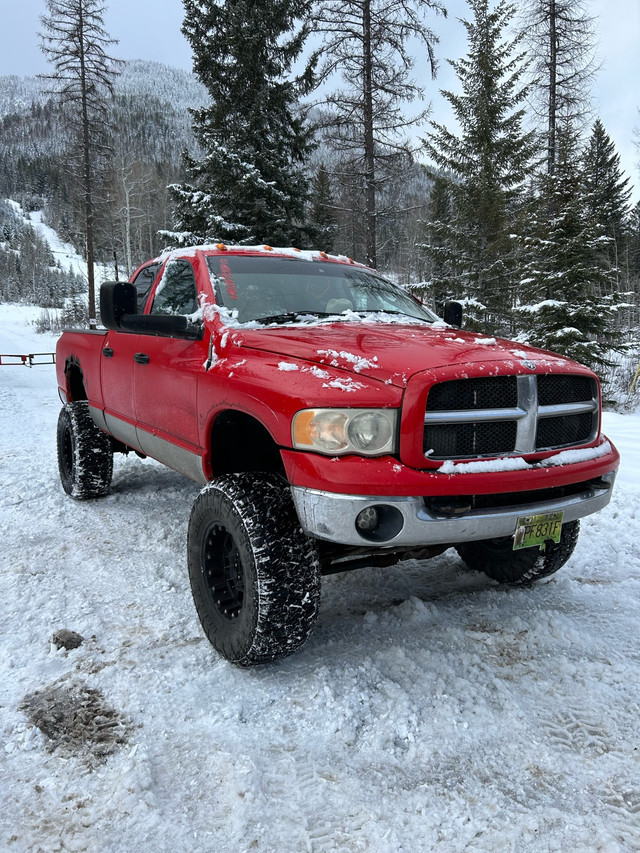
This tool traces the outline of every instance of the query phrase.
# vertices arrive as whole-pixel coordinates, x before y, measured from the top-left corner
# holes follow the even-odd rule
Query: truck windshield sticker
[[[226,292],[230,299],[234,300],[238,300],[238,295],[231,271],[226,258],[222,258],[220,262],[220,274],[225,284]]]

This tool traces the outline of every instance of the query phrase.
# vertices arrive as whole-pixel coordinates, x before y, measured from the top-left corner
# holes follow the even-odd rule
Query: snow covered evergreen
[[[193,48],[195,73],[208,91],[211,103],[193,112],[193,130],[205,156],[186,158],[190,182],[172,186],[177,203],[176,233],[171,237],[179,242],[267,243],[307,247],[312,242],[305,224],[308,180],[304,167],[312,147],[311,131],[298,110],[298,99],[309,91],[312,81],[311,67],[297,77],[291,69],[301,54],[308,31],[309,0],[264,0],[248,5],[241,0],[185,0],[184,33]]]
[[[512,305],[516,296],[522,253],[518,222],[526,180],[533,172],[536,139],[534,132],[524,130],[524,106],[527,90],[521,81],[525,68],[518,39],[507,39],[504,32],[515,14],[515,7],[504,0],[491,10],[488,0],[470,0],[473,19],[465,22],[469,52],[462,59],[450,62],[459,77],[462,93],[442,92],[452,106],[460,127],[459,136],[445,126],[434,122],[425,142],[426,151],[436,166],[430,170],[435,181],[432,208],[434,219],[429,223],[430,240],[424,248],[432,262],[432,286],[439,299],[454,296],[466,300],[469,321],[486,330],[508,330]]]
[[[617,268],[610,265],[605,253],[613,241],[592,211],[581,173],[576,168],[576,147],[578,143],[574,130],[568,125],[559,136],[559,156],[553,172],[542,177],[538,216],[531,219],[532,231],[528,246],[529,269],[525,273],[521,290],[522,298],[517,310],[521,316],[521,338],[540,346],[568,356],[595,369],[604,367],[608,362],[608,352],[621,343],[621,331],[618,324],[618,308],[622,301],[618,288]]]
[[[623,262],[623,250],[629,226],[630,200],[631,192],[630,179],[623,174],[620,164],[620,156],[600,119],[596,119],[587,145],[582,153],[581,171],[588,212],[608,242],[602,241],[602,250],[600,259],[610,267],[621,267]]]
[[[85,290],[85,279],[61,257],[55,256],[50,245],[25,212],[14,202],[0,199],[0,302],[22,302],[45,307],[61,307],[65,300]]]

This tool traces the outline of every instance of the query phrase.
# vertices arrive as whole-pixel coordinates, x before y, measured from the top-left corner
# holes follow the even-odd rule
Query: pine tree
[[[530,265],[523,282],[523,292],[529,293],[529,304],[519,306],[522,323],[521,339],[569,357],[598,370],[608,364],[607,352],[618,345],[620,336],[617,328],[618,298],[615,287],[616,269],[603,262],[600,255],[603,238],[602,231],[590,211],[581,173],[576,168],[579,141],[575,131],[568,122],[558,135],[558,156],[553,173],[543,176],[539,219],[532,222]]]
[[[426,276],[428,280],[422,287],[414,291],[429,299],[435,311],[441,314],[446,301],[456,297],[456,272],[452,267],[453,258],[448,245],[448,228],[452,220],[453,206],[450,180],[441,173],[432,173],[432,181],[427,208],[427,220],[424,224],[427,243],[422,245],[427,263]]]
[[[57,94],[64,106],[76,136],[79,156],[75,166],[75,173],[80,183],[84,202],[86,249],[88,276],[89,323],[94,327],[96,320],[94,272],[95,202],[94,195],[95,175],[100,155],[104,152],[109,100],[112,96],[117,63],[106,53],[108,46],[115,43],[106,33],[103,22],[104,4],[98,0],[46,0],[48,15],[41,19],[45,32],[41,36],[41,47],[48,60],[53,64],[54,73],[44,78],[55,82]]]
[[[185,16],[182,31],[192,47],[195,73],[208,91],[211,104],[193,111],[193,131],[204,153],[202,160],[186,156],[190,183],[172,187],[177,203],[177,226],[186,242],[222,241],[232,243],[267,242],[280,245],[307,245],[310,239],[304,223],[309,184],[303,167],[312,148],[311,132],[298,109],[298,99],[310,90],[313,74],[310,66],[298,77],[291,76],[292,64],[299,58],[308,32],[309,0],[184,0]]]
[[[435,180],[448,185],[453,207],[451,216],[431,222],[431,245],[425,248],[433,261],[438,277],[435,287],[438,299],[452,295],[464,296],[468,306],[468,322],[482,324],[484,328],[505,330],[519,280],[520,249],[515,222],[520,205],[526,180],[532,173],[536,143],[535,134],[523,130],[524,112],[522,105],[528,91],[521,81],[525,68],[519,48],[520,38],[505,39],[503,33],[515,14],[515,6],[503,0],[490,12],[488,0],[468,0],[474,20],[463,22],[467,30],[468,52],[464,58],[450,63],[456,71],[462,88],[461,95],[445,90],[442,95],[450,102],[460,127],[459,136],[434,121],[424,147],[436,166],[430,169]]]
[[[321,162],[312,180],[312,199],[310,217],[311,222],[315,228],[318,236],[319,246],[327,252],[333,252],[336,228],[336,222],[334,209],[335,205],[328,171],[324,163]]]
[[[640,329],[640,200],[634,207],[630,214],[629,219],[626,259],[626,266],[628,270],[629,284],[629,289],[634,306],[630,318],[632,328],[636,330]]]
[[[591,136],[583,157],[582,169],[583,185],[589,213],[600,229],[603,237],[599,254],[601,262],[606,262],[611,267],[621,267],[622,263],[627,224],[630,208],[629,202],[631,191],[629,178],[624,177],[620,164],[620,155],[616,152],[614,143],[606,132],[601,120],[597,119],[594,124]]]

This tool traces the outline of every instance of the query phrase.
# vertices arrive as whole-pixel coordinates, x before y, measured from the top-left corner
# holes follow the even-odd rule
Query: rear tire
[[[513,551],[513,537],[507,537],[463,543],[455,546],[458,553],[467,566],[473,570],[482,572],[499,583],[515,586],[529,585],[558,571],[568,560],[572,554],[577,542],[579,533],[579,520],[563,524],[560,543],[549,542],[544,551],[534,547]]]
[[[243,473],[223,476],[206,486],[195,501],[189,522],[188,541],[188,567],[194,603],[206,636],[219,653],[232,663],[247,666],[273,661],[291,654],[305,643],[316,621],[320,595],[320,568],[314,545],[301,529],[288,489],[274,475]]]
[[[60,413],[57,426],[57,455],[60,478],[64,491],[74,499],[81,500],[102,497],[109,493],[113,469],[113,455],[110,438],[97,427],[93,421],[86,400],[65,404]]]

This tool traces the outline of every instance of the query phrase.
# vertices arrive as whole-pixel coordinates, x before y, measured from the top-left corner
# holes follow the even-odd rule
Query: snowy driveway
[[[76,850],[103,853],[237,853],[481,851],[637,851],[640,847],[640,512],[640,416],[608,416],[609,436],[622,445],[623,469],[611,507],[584,521],[577,551],[560,574],[530,590],[505,590],[465,570],[452,550],[431,562],[409,562],[398,568],[365,570],[326,578],[318,627],[303,651],[279,664],[244,672],[219,659],[202,636],[190,596],[185,564],[186,523],[197,486],[152,462],[118,457],[112,495],[98,502],[76,503],[62,494],[55,459],[55,426],[59,408],[53,368],[0,367],[1,672],[0,677],[0,849],[17,853]],[[29,311],[0,305],[0,353],[51,349],[52,338],[34,335],[24,324]],[[57,748],[28,719],[37,703],[69,728]],[[79,632],[85,639],[77,650],[55,649],[50,638],[61,627]],[[93,730],[82,724],[82,710],[100,712]]]

